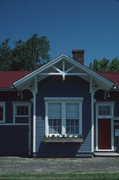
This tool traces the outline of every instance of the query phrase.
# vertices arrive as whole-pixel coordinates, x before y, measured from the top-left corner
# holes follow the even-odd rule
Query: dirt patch
[[[0,174],[9,173],[56,173],[77,172],[119,172],[119,158],[71,158],[60,158],[56,159],[48,158],[50,159],[42,158],[43,159],[37,158],[28,158],[10,157],[0,157]]]

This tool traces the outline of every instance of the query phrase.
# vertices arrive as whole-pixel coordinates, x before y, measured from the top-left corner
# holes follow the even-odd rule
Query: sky
[[[111,59],[115,57],[119,57],[119,0],[0,0],[0,42],[5,39],[10,38],[11,45],[17,40],[21,39],[25,41],[29,38],[36,32],[40,37],[45,35],[50,42],[50,49],[49,53],[51,56],[51,60],[62,54],[65,54],[72,57],[72,50],[85,49],[85,65],[87,65],[95,59],[101,59],[104,57]]]

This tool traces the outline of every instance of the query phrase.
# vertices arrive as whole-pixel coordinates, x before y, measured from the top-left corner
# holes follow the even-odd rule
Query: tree
[[[101,59],[103,60],[96,60],[96,59],[92,62],[94,63],[90,63],[89,66],[90,69],[96,71],[108,71],[109,69],[109,60],[105,58]]]
[[[115,59],[112,59],[110,66],[110,71],[117,72],[119,72],[119,59],[117,58],[113,58]]]
[[[9,39],[8,39],[4,40],[4,41],[0,43],[0,70],[8,70],[9,67],[10,69],[11,59],[10,61],[11,52],[10,48],[8,44],[9,43]]]
[[[94,63],[90,63],[89,66],[90,69],[95,71],[110,72],[119,72],[119,59],[117,58],[115,58],[110,61],[108,60],[110,59],[104,58],[100,60],[96,60],[96,59],[92,62]]]
[[[26,42],[24,42],[21,40],[16,41],[15,43],[15,47],[11,49],[10,48],[8,44],[9,42],[10,41],[6,40],[0,44],[0,70],[5,70],[24,71],[28,70],[31,71],[36,69],[42,65],[50,60],[50,56],[49,56],[48,52],[50,49],[50,44],[46,37],[44,36],[39,38],[37,34],[34,34],[33,36],[29,38]]]

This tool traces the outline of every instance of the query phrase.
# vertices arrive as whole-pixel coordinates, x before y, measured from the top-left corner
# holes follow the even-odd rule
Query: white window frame
[[[25,124],[23,125],[28,124],[29,124],[31,116],[31,103],[29,102],[13,102],[13,124]],[[16,115],[16,107],[19,106],[28,106],[28,115]],[[16,121],[16,117],[28,117],[29,118],[28,123],[17,123]]]
[[[116,104],[112,101],[110,102],[96,102],[96,151],[114,151],[114,104]],[[111,149],[100,149],[102,150],[98,149],[98,119],[111,119]],[[98,112],[98,107],[100,106],[110,106],[111,110],[111,114],[109,115],[99,115]]]
[[[77,135],[82,135],[82,110],[83,98],[59,98],[55,97],[51,98],[50,97],[46,97],[44,98],[45,102],[45,136],[52,135],[56,136],[59,135],[66,135],[66,104],[69,103],[78,103],[79,105],[79,134]],[[48,119],[48,109],[49,103],[61,103],[62,108],[61,123],[61,134],[49,134]]]
[[[3,107],[3,120],[0,120],[0,123],[5,123],[5,102],[0,102],[0,107]]]

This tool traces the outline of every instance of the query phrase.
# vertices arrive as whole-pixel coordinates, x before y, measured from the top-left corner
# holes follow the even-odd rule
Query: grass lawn
[[[69,180],[86,180],[84,179],[89,180],[98,180],[96,179],[102,180],[100,179],[105,180],[119,180],[119,173],[85,173],[81,172],[83,173],[73,172],[75,173],[58,173],[60,174],[55,173],[51,173],[31,174],[22,173],[18,174],[20,173],[10,174],[2,174],[0,175],[0,179],[27,179],[25,180],[29,179],[33,179],[32,180],[36,179],[57,180],[61,180],[59,179],[66,180],[64,179]]]

